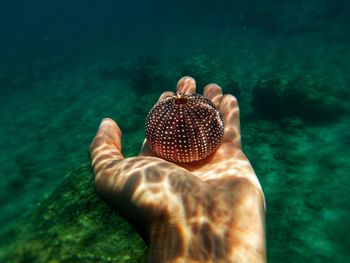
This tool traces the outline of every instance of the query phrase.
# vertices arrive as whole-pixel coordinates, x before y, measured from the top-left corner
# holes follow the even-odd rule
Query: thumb
[[[112,160],[120,160],[124,158],[121,152],[121,137],[122,133],[118,125],[111,119],[105,117],[102,121],[96,135],[93,140],[89,147],[90,155],[94,168],[101,167],[102,164],[107,163]]]

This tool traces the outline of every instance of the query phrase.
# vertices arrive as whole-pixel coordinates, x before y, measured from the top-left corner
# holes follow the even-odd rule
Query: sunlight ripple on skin
[[[103,120],[95,137],[90,146],[90,153],[95,175],[95,184],[98,195],[124,215],[137,229],[149,246],[148,262],[266,262],[265,239],[265,202],[262,188],[248,159],[242,151],[239,118],[239,109],[237,101],[233,95],[223,95],[220,87],[215,84],[209,84],[204,89],[203,95],[212,101],[222,115],[225,124],[223,141],[214,153],[199,161],[188,163],[173,163],[156,157],[145,140],[142,146],[139,156],[125,159],[121,152],[121,130],[111,118]],[[184,76],[178,83],[176,93],[196,93],[196,87],[194,79]],[[175,93],[168,91],[160,96],[159,101]]]

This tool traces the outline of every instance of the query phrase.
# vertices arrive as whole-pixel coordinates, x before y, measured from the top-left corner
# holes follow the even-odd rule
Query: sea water
[[[178,79],[184,75],[193,76],[197,82],[197,90],[200,94],[205,84],[215,82],[222,86],[224,92],[237,96],[240,105],[243,148],[254,168],[264,190],[267,207],[266,230],[268,262],[350,262],[350,178],[349,124],[350,44],[350,5],[346,0],[264,1],[137,1],[47,1],[33,0],[2,3],[0,10],[0,148],[0,262],[133,262],[141,259],[146,248],[135,232],[113,211],[108,209],[95,195],[89,166],[88,147],[102,118],[109,117],[117,121],[123,132],[123,152],[126,157],[137,155],[144,138],[144,123],[147,113],[163,91],[174,90]]]

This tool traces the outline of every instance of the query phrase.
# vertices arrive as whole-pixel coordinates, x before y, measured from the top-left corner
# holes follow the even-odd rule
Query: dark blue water
[[[242,133],[245,150],[256,171],[265,193],[267,204],[267,228],[268,254],[271,262],[279,262],[287,256],[286,262],[330,262],[348,262],[350,245],[347,236],[349,232],[349,139],[350,29],[350,5],[346,0],[266,1],[175,1],[171,3],[160,1],[14,1],[1,4],[0,13],[0,205],[0,232],[16,228],[17,221],[34,212],[39,202],[59,186],[68,172],[89,162],[87,148],[102,117],[113,117],[123,129],[125,156],[135,156],[143,139],[145,116],[161,92],[174,89],[177,81],[182,75],[190,75],[196,78],[199,92],[206,83],[216,82],[223,87],[224,92],[233,94],[239,99],[242,116]],[[0,257],[8,253],[7,243],[0,246]]]

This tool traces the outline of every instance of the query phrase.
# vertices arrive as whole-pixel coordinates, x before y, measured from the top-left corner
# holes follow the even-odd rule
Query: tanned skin
[[[125,159],[122,152],[120,127],[110,118],[103,119],[97,133],[90,146],[90,154],[95,176],[95,184],[98,195],[125,216],[135,227],[144,238],[149,247],[148,262],[156,263],[181,262],[226,262],[253,263],[266,262],[265,239],[265,204],[264,195],[258,179],[248,159],[242,151],[238,103],[234,95],[222,95],[222,90],[217,84],[208,84],[202,94],[212,101],[223,116],[225,128],[223,141],[214,153],[201,161],[190,163],[172,163],[157,157],[153,154],[145,140],[138,156]],[[196,93],[195,80],[186,76],[179,80],[176,90],[177,93]],[[175,94],[167,90],[160,96],[160,100]]]

